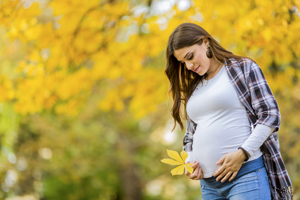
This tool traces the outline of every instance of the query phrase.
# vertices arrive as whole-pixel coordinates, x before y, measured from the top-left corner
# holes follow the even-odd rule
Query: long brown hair
[[[196,87],[203,79],[207,75],[201,76],[187,69],[184,64],[180,62],[176,59],[174,55],[174,51],[182,48],[191,46],[195,44],[201,45],[205,39],[208,40],[210,48],[212,53],[213,59],[220,63],[224,63],[226,61],[229,65],[230,61],[229,58],[235,58],[236,60],[240,60],[246,57],[236,55],[222,47],[209,33],[197,24],[189,23],[183,23],[178,26],[171,34],[169,38],[167,47],[166,52],[166,60],[167,60],[165,72],[170,82],[170,91],[172,95],[174,102],[171,110],[171,114],[174,119],[174,126],[172,132],[176,126],[176,121],[180,126],[181,130],[183,130],[183,124],[181,119],[187,119],[186,109],[186,105],[188,100],[192,94]]]

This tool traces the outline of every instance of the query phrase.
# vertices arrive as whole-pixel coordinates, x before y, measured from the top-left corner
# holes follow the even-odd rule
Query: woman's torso
[[[221,166],[216,164],[217,161],[226,154],[230,152],[235,151],[244,143],[251,133],[251,128],[250,123],[247,117],[245,108],[239,100],[237,95],[231,83],[226,71],[225,66],[223,66],[216,76],[209,80],[206,86],[200,83],[198,87],[194,92],[187,104],[187,112],[189,116],[197,125],[197,127],[193,137],[193,159],[198,161],[204,173],[204,178],[211,177],[215,171]],[[256,151],[249,161],[250,161],[261,156],[261,151]]]

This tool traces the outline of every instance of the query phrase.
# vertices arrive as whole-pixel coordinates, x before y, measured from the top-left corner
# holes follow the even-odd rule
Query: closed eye
[[[188,60],[191,60],[193,57],[193,53],[191,53],[188,58]]]

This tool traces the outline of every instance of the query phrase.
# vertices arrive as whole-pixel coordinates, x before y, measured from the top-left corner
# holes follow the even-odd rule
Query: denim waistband
[[[233,181],[234,181],[238,178],[248,173],[254,172],[255,171],[263,167],[264,167],[264,163],[263,158],[261,155],[260,157],[254,160],[244,163],[238,172],[236,176],[233,180],[229,182],[228,179],[223,183],[221,181],[222,179],[218,181],[216,181],[216,178],[218,177],[205,178],[201,180],[200,181],[202,185],[205,185],[214,188],[219,188],[224,186],[224,184],[229,184]]]

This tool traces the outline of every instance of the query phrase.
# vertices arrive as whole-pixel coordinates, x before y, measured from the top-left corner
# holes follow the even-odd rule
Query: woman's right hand
[[[185,173],[190,179],[195,180],[199,180],[203,178],[203,174],[202,170],[199,165],[199,162],[195,161],[193,167],[192,165],[193,170],[194,168],[193,173],[189,173],[186,169]],[[186,163],[190,163],[189,161]]]

